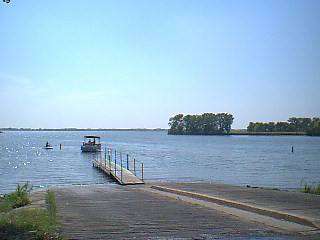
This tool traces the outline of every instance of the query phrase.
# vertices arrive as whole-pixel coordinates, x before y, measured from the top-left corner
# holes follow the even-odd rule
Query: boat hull
[[[101,150],[101,145],[84,145],[82,146],[81,147],[81,151],[84,152],[100,152]]]

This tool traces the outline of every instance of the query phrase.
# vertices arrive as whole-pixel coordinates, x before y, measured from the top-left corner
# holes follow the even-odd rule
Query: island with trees
[[[283,135],[287,135],[284,133],[294,133],[290,135],[301,135],[320,136],[320,118],[315,118],[317,117],[312,118],[292,117],[287,120],[289,121],[279,122],[250,122],[247,128],[247,132],[250,133],[283,133]]]
[[[202,113],[204,114],[189,115],[177,114],[169,119],[169,127],[168,134],[171,135],[273,135],[299,135],[320,136],[320,118],[316,117],[312,118],[298,117],[290,117],[287,121],[273,122],[250,122],[246,129],[230,129],[234,119],[232,114],[226,113]]]
[[[188,115],[178,114],[173,117],[169,119],[169,124],[170,128],[168,131],[168,135],[224,135],[229,134],[231,130],[231,126],[233,122],[233,115],[228,113],[204,113],[200,115]]]

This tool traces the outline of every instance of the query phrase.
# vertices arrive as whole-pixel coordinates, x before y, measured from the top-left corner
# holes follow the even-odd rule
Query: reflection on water
[[[112,181],[101,173],[93,169],[91,162],[93,159],[101,157],[101,153],[97,154],[82,154],[80,150],[80,145],[81,139],[72,140],[67,134],[65,139],[64,134],[58,133],[12,132],[0,134],[0,177],[1,187],[0,192],[6,192],[15,189],[17,183],[30,181],[34,188],[44,188],[51,185],[86,184],[111,182]],[[52,150],[42,148],[48,140],[54,147]],[[61,150],[58,148],[61,142],[63,146]]]
[[[92,132],[92,134],[100,135],[105,146],[125,152],[144,162],[145,172],[145,179],[149,180],[174,181],[217,181],[239,185],[248,185],[287,188],[296,188],[301,186],[301,181],[311,182],[320,182],[320,138],[300,136],[291,137],[285,136],[187,136],[169,136],[164,132],[122,131],[108,131],[104,132]],[[106,183],[113,182],[102,173],[92,167],[92,160],[103,157],[105,153],[81,153],[80,147],[84,136],[87,132],[5,132],[0,135],[0,192],[6,192],[15,188],[17,183],[29,181],[36,187],[44,187],[51,185]],[[47,141],[55,147],[51,150],[42,149]],[[291,154],[291,146],[296,150]],[[62,150],[59,149],[59,144],[62,144]]]
[[[102,153],[103,152],[81,152],[81,157],[83,160],[88,162],[99,161],[103,159],[104,159],[104,157]]]

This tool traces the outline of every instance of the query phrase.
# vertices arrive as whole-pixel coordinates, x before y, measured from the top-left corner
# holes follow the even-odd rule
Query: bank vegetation
[[[320,136],[320,118],[302,118],[292,117],[287,120],[289,121],[279,122],[250,122],[247,128],[247,132],[250,133],[295,133],[295,135],[300,135],[304,134],[312,136]]]
[[[26,184],[17,186],[16,191],[13,192],[0,197],[0,239],[20,239],[22,240],[31,239],[48,240],[46,239],[58,240],[63,239],[58,232],[58,225],[56,219],[56,207],[55,196],[53,192],[47,190],[46,197],[46,208],[32,207],[30,195],[31,188],[27,182]]]
[[[170,129],[168,130],[168,134],[175,135],[221,135],[230,134],[231,126],[233,122],[233,115],[228,113],[204,113],[200,115],[188,115],[178,114],[173,117],[169,119],[169,123]]]

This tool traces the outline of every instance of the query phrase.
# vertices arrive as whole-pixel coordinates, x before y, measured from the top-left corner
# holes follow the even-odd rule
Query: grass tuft
[[[22,185],[18,184],[18,185],[15,191],[11,193],[6,195],[2,198],[0,200],[0,212],[6,212],[15,208],[19,208],[20,207],[25,206],[31,203],[31,201],[29,197],[30,192],[32,188],[32,187],[28,182]]]
[[[56,201],[54,192],[47,190],[46,199],[47,208],[34,208],[31,206],[28,208],[18,208],[31,203],[29,196],[29,193],[31,189],[27,183],[21,186],[19,184],[16,191],[7,195],[0,199],[0,239],[31,239],[48,240],[46,239],[58,240],[62,239],[58,232],[58,227],[56,219]]]
[[[12,211],[5,214],[0,217],[0,229],[3,231],[10,229],[11,234],[21,233],[21,239],[29,239],[23,236],[28,236],[32,235],[36,239],[59,239],[59,235],[56,232],[56,226],[52,224],[50,217],[48,213],[45,209],[29,208],[25,209],[20,209],[17,211]]]
[[[52,224],[56,224],[56,200],[55,195],[53,191],[48,190],[47,192],[46,199],[47,206],[48,212],[49,218],[50,216],[50,222],[51,220]]]
[[[316,185],[313,185],[305,184],[302,190],[302,192],[307,193],[313,194],[320,195],[320,184]]]

